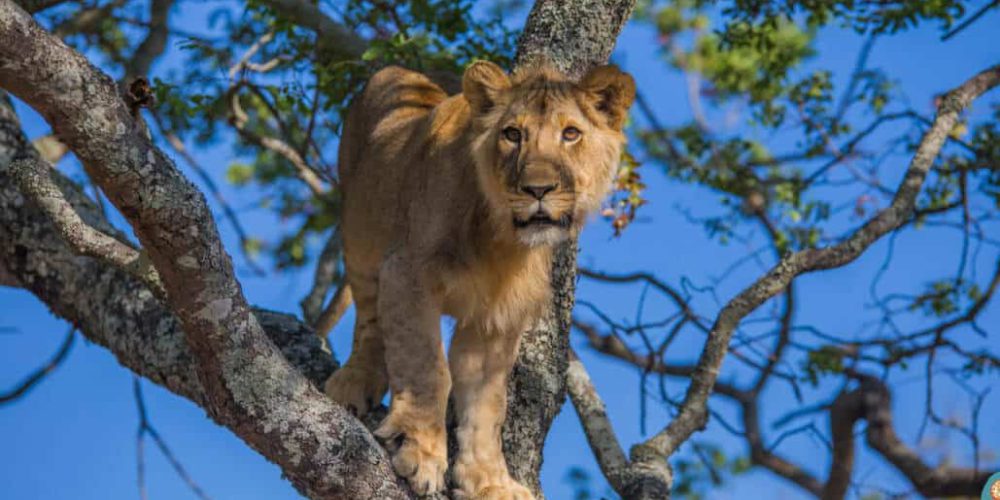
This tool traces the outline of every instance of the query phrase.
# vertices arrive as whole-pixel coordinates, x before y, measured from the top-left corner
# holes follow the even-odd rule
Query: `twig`
[[[849,106],[853,101],[854,93],[862,74],[865,70],[869,56],[873,47],[878,34],[873,32],[865,41],[860,50],[848,84],[840,99],[835,116],[835,123],[839,123],[843,118]]]
[[[139,424],[137,432],[137,470],[140,498],[147,499],[145,480],[144,437],[148,435],[153,441],[178,475],[191,490],[195,496],[203,500],[210,500],[210,498],[194,480],[179,461],[149,420],[139,377],[133,375],[133,393],[139,416]]]
[[[239,88],[250,84],[243,82],[232,87],[229,93],[230,124],[235,128],[244,139],[263,148],[269,149],[288,160],[295,169],[298,176],[309,188],[316,197],[325,197],[328,191],[315,171],[296,150],[285,142],[274,137],[257,134],[247,129],[248,116],[239,102]]]
[[[1000,6],[1000,0],[996,0],[984,6],[978,11],[962,22],[951,30],[944,34],[941,38],[942,41],[946,41],[965,29],[989,11],[989,9]]]
[[[24,396],[47,376],[60,366],[67,356],[71,348],[75,338],[75,328],[71,327],[66,334],[65,338],[56,352],[47,363],[33,372],[14,388],[10,390],[0,394],[0,405],[8,404]]]
[[[231,67],[228,72],[228,76],[230,80],[234,80],[238,74],[249,66],[251,58],[264,46],[274,39],[274,31],[268,31],[252,44],[241,57],[236,64]]]

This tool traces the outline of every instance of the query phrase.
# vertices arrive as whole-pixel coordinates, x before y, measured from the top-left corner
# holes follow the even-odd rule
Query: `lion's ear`
[[[494,106],[500,93],[510,88],[511,83],[506,73],[494,63],[486,61],[476,61],[466,69],[463,76],[462,87],[464,97],[470,104],[475,113],[481,113],[487,111]]]
[[[634,100],[636,92],[634,79],[629,74],[622,72],[616,65],[607,65],[594,68],[580,81],[579,86],[583,89],[596,95],[597,99],[595,106],[599,111],[606,115],[609,125],[616,130],[621,130],[624,125],[628,111]]]

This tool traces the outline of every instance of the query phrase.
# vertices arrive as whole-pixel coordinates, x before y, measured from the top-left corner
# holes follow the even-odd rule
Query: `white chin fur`
[[[534,248],[556,244],[561,242],[567,238],[568,233],[565,229],[549,225],[536,225],[518,229],[517,235],[521,243],[529,247]]]

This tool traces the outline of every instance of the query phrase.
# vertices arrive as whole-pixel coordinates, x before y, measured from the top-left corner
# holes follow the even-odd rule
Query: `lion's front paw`
[[[446,438],[442,427],[439,432],[433,430],[433,425],[421,429],[417,427],[409,431],[392,424],[391,413],[374,433],[385,445],[392,456],[392,464],[397,474],[407,480],[414,492],[420,495],[427,495],[444,489],[447,464]]]
[[[488,465],[472,463],[472,464],[457,462],[453,471],[458,488],[454,493],[456,498],[463,500],[534,500],[535,498],[531,491],[511,478],[507,472],[505,465],[501,459],[498,463]]]
[[[325,383],[325,393],[332,399],[343,406],[354,415],[358,417],[364,416],[374,407],[380,403],[387,390],[384,376],[368,370],[352,368],[349,363],[335,372]]]

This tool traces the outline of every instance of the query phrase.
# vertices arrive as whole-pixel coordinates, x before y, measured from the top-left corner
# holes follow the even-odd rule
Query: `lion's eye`
[[[580,138],[581,134],[582,134],[580,130],[574,127],[568,127],[562,131],[562,139],[567,142],[573,142]]]
[[[507,127],[502,132],[505,139],[511,142],[519,143],[521,139],[521,131],[514,127]]]

